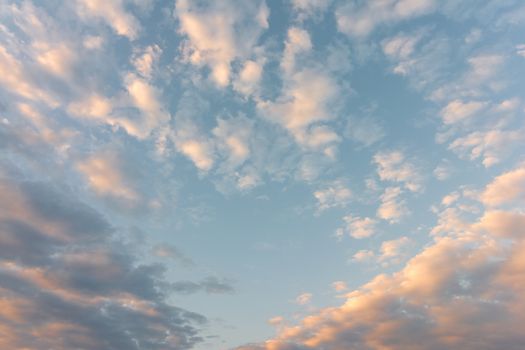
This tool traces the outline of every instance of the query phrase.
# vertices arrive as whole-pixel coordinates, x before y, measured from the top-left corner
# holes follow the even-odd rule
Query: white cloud
[[[97,18],[101,19],[119,35],[128,37],[131,40],[136,39],[140,30],[140,25],[137,19],[125,9],[122,0],[114,0],[110,1],[100,0],[77,0],[77,12],[79,16],[87,21],[93,18]]]
[[[348,290],[348,288],[347,284],[343,281],[336,281],[332,283],[332,288],[337,292],[342,292]]]
[[[441,111],[442,118],[445,124],[452,124],[460,122],[465,120],[471,117],[485,108],[487,104],[484,102],[478,101],[474,101],[464,102],[457,99],[452,101],[445,107]]]
[[[342,180],[337,180],[328,186],[314,192],[314,196],[317,200],[318,211],[322,211],[330,208],[339,207],[345,207],[349,202],[352,197],[352,193],[350,189],[344,184]]]
[[[179,20],[181,33],[187,36],[185,51],[186,59],[196,66],[205,65],[211,69],[211,78],[218,86],[225,87],[230,83],[231,67],[232,62],[239,59],[243,61],[250,57],[259,37],[268,26],[267,18],[269,14],[268,9],[263,1],[250,2],[240,1],[230,1],[214,2],[205,6],[196,2],[184,0],[177,2],[174,13]]]
[[[395,223],[399,222],[401,218],[409,214],[411,212],[407,209],[405,200],[400,198],[403,192],[400,187],[387,187],[381,197],[381,203],[377,211],[377,216],[382,219],[389,221],[391,223]]]
[[[382,181],[392,181],[402,183],[409,191],[417,192],[422,190],[422,179],[418,169],[411,161],[407,160],[404,154],[399,151],[389,151],[387,152],[383,151],[375,154],[373,158],[374,163],[377,165],[377,173]]]
[[[491,130],[489,131],[477,131],[470,133],[465,136],[459,137],[449,144],[449,148],[460,156],[465,157],[471,160],[482,159],[482,164],[486,167],[490,167],[500,162],[508,153],[512,149],[523,143],[523,130]]]
[[[384,1],[377,1],[357,3],[351,2],[345,3],[336,10],[336,18],[339,31],[348,35],[358,37],[364,37],[371,33],[377,27],[384,24],[392,24],[431,12],[435,6],[434,0],[386,0]]]
[[[238,167],[248,159],[251,153],[250,146],[250,138],[252,135],[252,131],[253,125],[252,121],[244,117],[237,117],[239,118],[223,119],[217,119],[217,125],[212,132],[214,135],[218,144],[219,150],[225,155],[226,161],[226,165],[229,169]]]
[[[77,170],[82,173],[90,187],[98,194],[104,196],[110,196],[134,202],[139,199],[138,193],[134,190],[122,169],[122,165],[117,154],[108,151],[108,153],[98,154],[92,156],[77,163]]]
[[[411,242],[410,238],[404,236],[397,239],[385,241],[381,244],[380,253],[378,256],[378,261],[382,264],[387,265],[395,263],[399,263],[406,253],[405,251],[407,247]]]
[[[352,258],[352,261],[359,262],[368,262],[375,258],[375,255],[373,251],[369,250],[360,250],[354,254]]]
[[[149,45],[144,49],[137,53],[133,59],[133,64],[138,72],[142,77],[150,79],[154,70],[154,66],[158,60],[163,50],[157,45]]]
[[[445,159],[440,162],[436,167],[433,172],[433,173],[437,180],[443,181],[449,178],[453,172],[452,167],[452,166],[449,161]]]
[[[303,293],[296,297],[295,302],[300,305],[305,305],[310,303],[313,295],[310,293]]]
[[[503,174],[497,177],[489,184],[481,195],[481,200],[486,206],[493,207],[497,207],[511,204],[519,206],[525,206],[525,168],[520,167]]]
[[[256,92],[260,80],[262,76],[264,66],[263,61],[246,60],[243,65],[239,73],[237,79],[233,83],[234,89],[241,93],[245,95],[250,95]]]
[[[242,347],[242,350],[328,349],[367,348],[409,349],[414,348],[442,349],[446,348],[465,349],[520,349],[525,339],[520,327],[514,325],[524,323],[525,305],[522,296],[525,292],[523,271],[525,242],[524,237],[525,217],[521,211],[491,211],[470,222],[456,217],[449,227],[457,230],[456,235],[446,230],[418,254],[409,260],[401,270],[392,274],[380,274],[357,289],[346,294],[347,298],[343,304],[337,307],[330,306],[307,316],[297,324],[282,328],[276,337],[258,345]],[[371,250],[361,250],[354,255],[354,261],[366,261],[376,258],[384,263],[399,261],[410,241],[406,236],[383,243],[377,256]],[[484,193],[495,193],[498,186],[508,194],[507,185],[514,189],[522,185],[518,179],[525,178],[519,169],[503,174],[486,187]],[[489,198],[488,203],[511,203],[517,198]],[[493,337],[494,333],[503,336]]]
[[[345,227],[338,229],[347,233],[352,237],[356,239],[361,239],[369,237],[373,235],[376,230],[375,226],[377,224],[375,220],[368,217],[363,217],[348,215],[342,218],[345,223]]]
[[[295,64],[296,58],[299,54],[310,51],[312,49],[312,45],[310,37],[307,31],[301,28],[297,27],[291,27],[288,31],[287,38],[285,42],[285,47],[281,63],[281,67],[285,73],[289,74],[293,73],[296,69]]]

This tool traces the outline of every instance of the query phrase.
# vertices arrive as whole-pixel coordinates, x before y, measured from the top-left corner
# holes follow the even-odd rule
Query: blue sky
[[[19,1],[0,1],[0,347],[32,349],[211,349],[277,350],[334,349],[522,349],[525,345],[525,264],[523,259],[525,216],[525,81],[525,7],[522,1],[379,0],[375,1],[265,0],[177,1],[131,0]]]

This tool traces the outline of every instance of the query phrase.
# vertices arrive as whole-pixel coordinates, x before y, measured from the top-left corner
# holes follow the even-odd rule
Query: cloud
[[[342,180],[337,180],[328,186],[314,192],[314,196],[317,200],[318,211],[321,211],[332,208],[337,207],[345,207],[349,202],[352,196],[351,190],[344,184]]]
[[[348,287],[344,281],[336,281],[332,283],[332,287],[336,292],[340,292],[345,291],[349,288]]]
[[[488,185],[481,195],[481,200],[486,206],[493,207],[498,207],[508,205],[522,206],[525,205],[525,168],[519,167],[515,169],[498,176]]]
[[[403,192],[400,187],[387,187],[381,197],[381,204],[377,210],[377,216],[382,219],[389,221],[391,223],[396,223],[400,221],[402,217],[403,217],[411,213],[407,208],[405,200],[399,198]]]
[[[176,293],[185,294],[192,294],[201,291],[203,291],[208,294],[230,294],[235,291],[230,282],[230,281],[222,279],[222,280],[211,276],[206,278],[199,282],[185,281],[179,281],[175,282],[170,285],[170,290]]]
[[[230,84],[232,64],[235,60],[244,60],[250,57],[259,37],[268,26],[267,18],[270,12],[263,1],[250,2],[238,1],[224,1],[205,5],[184,0],[177,2],[174,14],[179,21],[181,33],[188,38],[183,47],[183,53],[186,60],[197,66],[206,65],[211,69],[210,77],[218,86],[224,87]]]
[[[380,274],[359,288],[348,293],[345,303],[339,306],[324,308],[306,317],[294,325],[283,327],[276,337],[261,344],[247,345],[239,349],[265,350],[354,349],[382,348],[395,349],[441,349],[445,348],[478,349],[520,349],[525,340],[520,324],[524,321],[525,304],[521,297],[525,291],[524,261],[522,252],[525,247],[523,232],[524,213],[517,211],[495,211],[489,210],[473,222],[464,221],[457,232],[444,232],[418,254],[409,260],[401,270],[390,275]],[[408,240],[404,237],[397,241],[385,242],[381,249],[385,257],[398,255],[399,250]],[[360,260],[374,256],[368,251],[362,251],[355,255]]]
[[[440,162],[436,167],[433,172],[433,173],[437,180],[443,181],[449,178],[453,172],[452,167],[449,161],[445,159]]]
[[[77,163],[77,169],[83,174],[91,188],[99,195],[115,197],[124,200],[134,202],[141,198],[129,183],[129,180],[122,170],[123,165],[121,160],[117,154],[113,152],[105,153],[94,155]]]
[[[337,24],[339,31],[350,36],[358,37],[366,37],[380,25],[393,24],[411,18],[423,15],[431,12],[435,7],[435,2],[432,0],[388,0],[377,2],[358,2],[360,3],[351,2],[345,3],[337,9],[335,13]]]
[[[309,18],[313,18],[315,19],[321,16],[327,9],[331,4],[331,0],[293,0],[291,1],[296,17],[296,19],[301,22]]]
[[[199,328],[206,320],[203,316],[169,305],[166,301],[167,293],[162,274],[164,269],[159,265],[146,265],[139,262],[128,247],[120,243],[115,236],[115,229],[98,212],[73,198],[77,195],[44,183],[18,182],[2,178],[0,188],[4,195],[0,201],[0,289],[2,297],[0,312],[0,346],[7,349],[22,348],[32,349],[43,348],[64,349],[79,348],[102,349],[163,349],[167,347],[189,349],[202,340],[198,334]]]
[[[339,229],[341,234],[337,236],[341,236],[343,231],[347,233],[352,237],[356,239],[361,239],[369,237],[373,235],[376,230],[375,226],[377,224],[375,220],[368,217],[363,217],[348,215],[342,218],[345,223],[345,227]]]
[[[162,49],[157,45],[150,45],[145,48],[137,53],[132,61],[137,71],[142,77],[147,78],[151,78],[154,68],[154,66],[159,59],[162,53]]]
[[[373,251],[369,250],[358,250],[352,257],[352,261],[359,262],[366,262],[370,261],[375,258],[375,254]]]
[[[384,241],[381,245],[380,249],[380,253],[377,260],[385,266],[390,264],[399,263],[405,255],[405,250],[411,241],[408,237],[404,236],[393,240]]]
[[[332,144],[339,142],[339,136],[328,126],[318,124],[334,119],[329,107],[330,103],[336,98],[338,91],[337,85],[329,75],[322,71],[311,69],[305,69],[292,75],[282,95],[275,102],[265,101],[259,102],[257,106],[265,117],[285,128],[294,138],[297,143],[307,149],[320,150],[325,150]]]
[[[77,0],[77,13],[80,18],[84,18],[87,21],[94,18],[101,19],[119,35],[124,36],[131,40],[136,39],[140,31],[140,25],[137,19],[125,9],[122,0],[109,1],[97,0]]]
[[[156,256],[162,258],[167,258],[172,259],[179,263],[180,263],[184,266],[192,266],[195,264],[192,259],[188,257],[184,254],[176,247],[166,243],[162,243],[164,244],[159,244],[153,247],[151,251]]]
[[[310,293],[303,293],[296,297],[295,302],[300,305],[305,305],[310,303],[313,295]]]
[[[460,122],[464,120],[481,111],[487,104],[483,102],[477,101],[464,102],[460,100],[452,100],[447,106],[442,109],[441,113],[443,120],[444,124],[451,124]]]
[[[491,130],[487,131],[475,131],[463,136],[457,138],[449,144],[448,148],[456,153],[460,156],[473,160],[481,158],[484,166],[488,168],[500,162],[502,158],[508,155],[510,151],[523,142],[521,137],[523,133],[521,130]]]
[[[399,151],[385,151],[374,154],[373,161],[377,166],[377,173],[382,181],[391,181],[403,183],[404,187],[413,192],[417,192],[422,190],[422,179],[416,166],[411,161],[407,160],[404,154]]]
[[[377,120],[373,118],[369,117],[364,117],[360,118],[349,118],[347,125],[345,129],[345,136],[350,139],[366,147],[368,147],[376,143],[385,137],[385,132],[384,128],[381,123]]]

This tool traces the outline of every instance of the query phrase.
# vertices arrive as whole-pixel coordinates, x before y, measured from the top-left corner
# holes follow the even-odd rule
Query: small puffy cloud
[[[435,0],[390,0],[386,1],[366,2],[353,3],[355,2],[344,3],[336,11],[336,20],[339,31],[348,35],[356,37],[365,37],[373,31],[376,27],[386,24],[393,24],[411,18],[426,14],[432,11],[435,6]]]
[[[250,95],[256,92],[259,82],[261,79],[264,65],[262,61],[246,60],[243,64],[239,72],[237,79],[233,82],[233,86],[235,90],[245,95]]]
[[[117,154],[112,152],[96,154],[86,159],[82,160],[77,163],[77,170],[82,173],[90,187],[99,195],[115,197],[124,200],[133,202],[137,201],[140,197],[130,184],[130,182],[123,170],[123,165],[121,160]]]
[[[366,262],[370,261],[375,258],[375,255],[373,251],[369,250],[358,250],[352,257],[352,261],[357,262]]]
[[[79,16],[87,21],[93,18],[101,19],[119,35],[125,36],[132,40],[137,38],[140,30],[140,25],[137,19],[128,11],[125,8],[122,0],[109,1],[99,0],[77,0],[77,12]]]
[[[421,38],[421,34],[410,35],[402,34],[385,40],[382,44],[383,51],[387,57],[396,62],[396,66],[393,68],[393,72],[400,75],[406,75],[409,73],[415,62],[413,54]]]
[[[284,318],[281,316],[275,316],[268,320],[268,324],[272,325],[273,326],[279,327],[280,326],[284,323]]]
[[[81,99],[72,102],[68,105],[67,110],[71,115],[87,119],[96,122],[122,128],[130,135],[140,139],[144,139],[150,136],[153,130],[161,127],[169,121],[170,115],[166,111],[160,100],[160,94],[159,90],[145,79],[134,74],[129,73],[124,80],[126,92],[118,96],[111,98],[95,93],[88,95]],[[130,113],[128,108],[133,108],[139,113]]]
[[[453,172],[452,167],[452,166],[448,160],[442,160],[436,167],[433,172],[433,173],[437,180],[443,181],[449,178]]]
[[[210,170],[214,163],[213,155],[211,147],[207,142],[203,140],[191,139],[184,139],[186,140],[177,141],[176,144],[179,151],[191,160],[199,170],[206,171]]]
[[[86,49],[91,50],[96,50],[101,49],[104,44],[104,39],[102,36],[98,36],[88,35],[90,36],[86,36],[83,40],[83,45]]]
[[[295,13],[298,21],[303,21],[309,18],[317,18],[320,14],[324,13],[329,6],[330,6],[331,0],[292,0],[292,6]]]
[[[133,58],[132,62],[137,71],[142,77],[147,78],[151,78],[152,73],[154,69],[154,65],[159,58],[162,52],[161,48],[157,45],[149,45],[144,49],[136,53],[135,57]]]
[[[386,152],[385,151],[374,154],[373,161],[377,166],[377,172],[381,180],[386,181],[390,181],[402,183],[408,190],[415,192],[422,190],[422,179],[418,169],[411,161],[407,160],[404,154],[399,151],[390,151]]]
[[[376,220],[368,217],[363,217],[348,215],[342,218],[345,223],[345,227],[338,229],[342,231],[340,232],[345,232],[355,239],[361,239],[366,238],[372,236],[375,232]]]
[[[294,138],[297,143],[306,149],[319,150],[326,150],[330,145],[339,142],[339,136],[330,127],[318,124],[332,120],[335,116],[330,112],[329,104],[334,101],[338,93],[338,87],[334,80],[325,72],[319,70],[307,69],[294,74],[287,83],[283,95],[274,102],[268,101],[260,101],[257,106],[266,118],[284,127]]]
[[[457,192],[453,192],[443,197],[441,203],[442,205],[447,207],[454,203],[460,198],[460,194]]]
[[[505,173],[498,176],[488,185],[481,195],[481,201],[487,206],[492,207],[496,207],[508,205],[514,205],[521,206],[525,205],[525,168],[521,167]]]
[[[187,37],[183,50],[186,60],[197,66],[207,65],[211,70],[210,77],[218,86],[225,87],[230,83],[232,62],[236,60],[244,60],[250,57],[259,37],[268,26],[267,20],[269,13],[265,2],[261,1],[250,2],[236,1],[215,2],[207,4],[183,0],[176,3],[174,14],[178,19],[180,26],[180,32]]]
[[[317,200],[318,211],[322,211],[330,208],[339,207],[345,207],[349,202],[352,196],[351,190],[346,186],[342,180],[338,180],[327,186],[314,192],[314,196]]]
[[[285,47],[281,64],[283,71],[287,73],[291,73],[295,70],[295,66],[296,56],[302,53],[310,51],[312,49],[312,45],[310,37],[307,31],[301,28],[297,27],[292,27],[288,30],[287,37],[285,43]]]
[[[523,130],[490,130],[488,131],[475,131],[463,136],[457,138],[450,143],[448,148],[456,153],[460,156],[472,160],[481,159],[484,166],[488,168],[498,163],[514,148],[523,143]]]
[[[295,302],[300,305],[305,305],[310,303],[313,295],[310,293],[303,293],[301,294],[295,298]]]
[[[217,125],[212,132],[214,135],[218,144],[219,149],[225,156],[228,167],[237,167],[241,165],[249,158],[251,153],[250,146],[250,138],[252,134],[253,123],[248,118],[242,117],[237,118],[223,119],[221,118],[217,119]]]
[[[465,120],[471,117],[485,108],[487,104],[484,102],[478,101],[474,101],[464,102],[457,99],[452,101],[445,107],[441,111],[442,118],[445,124],[452,124],[460,122]]]
[[[410,212],[407,208],[404,200],[400,198],[403,192],[400,187],[388,187],[380,197],[381,203],[377,211],[377,216],[382,219],[389,221],[391,223],[395,223],[400,222],[401,218],[409,214]]]
[[[348,290],[348,288],[347,284],[343,281],[336,281],[332,283],[332,288],[337,292],[342,292]]]
[[[382,242],[380,249],[380,253],[378,256],[378,260],[382,265],[387,265],[395,263],[399,263],[406,253],[405,251],[407,247],[411,242],[409,238],[405,236],[396,239]]]

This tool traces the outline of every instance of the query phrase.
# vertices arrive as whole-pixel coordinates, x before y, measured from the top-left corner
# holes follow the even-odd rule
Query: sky
[[[217,0],[71,0],[0,0],[0,349],[181,350],[327,350],[496,349],[521,350],[525,348],[525,126],[525,3],[520,0]]]

